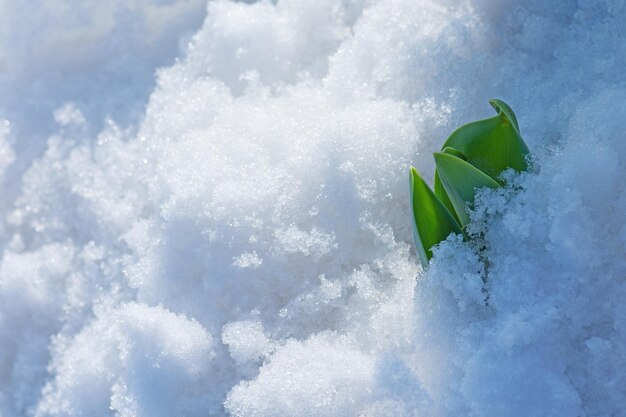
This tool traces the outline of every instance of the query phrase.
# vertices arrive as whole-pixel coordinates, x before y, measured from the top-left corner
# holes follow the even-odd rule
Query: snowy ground
[[[619,417],[626,408],[626,26],[626,6],[623,1],[367,0],[307,0],[244,2],[189,0],[0,0],[0,416],[230,416]],[[494,96],[506,100],[517,113],[523,135],[536,156],[537,173],[514,179],[516,189],[482,194],[471,227],[483,232],[491,269],[485,273],[473,247],[453,239],[441,245],[428,272],[422,271],[413,248],[408,203],[408,165],[432,173],[432,153],[459,124],[493,115],[487,101]],[[489,305],[485,305],[481,279],[488,279]]]

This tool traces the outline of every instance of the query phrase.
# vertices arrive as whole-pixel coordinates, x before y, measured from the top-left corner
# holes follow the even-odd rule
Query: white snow
[[[579,417],[621,416],[626,408],[626,197],[624,177],[626,170],[626,6],[620,1],[289,0],[249,2],[188,0],[112,1],[39,0],[34,2],[0,1],[0,373],[0,417],[37,416],[302,416]],[[498,97],[512,105],[535,159],[536,173],[508,177],[508,188],[481,192],[468,230],[477,237],[471,244],[452,237],[438,246],[429,270],[422,271],[413,248],[408,199],[408,166],[413,164],[428,177],[434,168],[431,153],[462,123],[493,115],[487,99]]]

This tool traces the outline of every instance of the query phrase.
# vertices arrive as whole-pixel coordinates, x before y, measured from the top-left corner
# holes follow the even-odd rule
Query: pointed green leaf
[[[476,189],[484,187],[496,188],[500,185],[490,177],[459,157],[446,153],[435,153],[434,156],[437,170],[443,186],[450,200],[462,228],[469,222],[469,217],[466,211],[466,204],[473,204]]]
[[[415,242],[418,254],[423,267],[427,266],[429,260],[432,256],[431,248],[436,244],[446,239],[450,233],[462,234],[461,229],[451,214],[437,198],[433,192],[413,166],[410,170],[410,187],[411,205],[413,213],[413,229]]]
[[[437,169],[435,169],[434,178],[434,192],[437,197],[444,205],[453,216],[457,222],[457,223],[461,223],[447,194],[440,179],[438,174]],[[463,160],[467,160],[467,157],[461,152],[455,149],[450,147],[446,147],[442,152],[457,156]]]
[[[491,104],[499,112],[495,117],[463,125],[450,135],[442,148],[450,147],[459,151],[465,155],[469,163],[496,180],[502,171],[508,168],[512,168],[518,171],[528,170],[527,156],[530,152],[519,132],[515,115],[507,104],[499,100],[491,100]]]

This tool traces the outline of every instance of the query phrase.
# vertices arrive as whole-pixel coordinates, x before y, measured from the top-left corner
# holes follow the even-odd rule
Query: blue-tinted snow
[[[0,1],[0,402],[0,416],[318,416],[565,417],[620,416],[626,408],[626,194],[623,180],[626,169],[626,8],[621,1],[515,1],[309,0],[242,2],[188,0],[110,1],[40,0],[36,2]],[[439,247],[428,271],[422,271],[412,246],[407,184],[410,163],[428,175],[433,169],[431,154],[457,125],[491,115],[488,98],[505,99],[517,113],[522,133],[535,154],[536,173],[509,177],[510,188],[481,192],[469,231],[478,237],[472,245],[451,237]]]

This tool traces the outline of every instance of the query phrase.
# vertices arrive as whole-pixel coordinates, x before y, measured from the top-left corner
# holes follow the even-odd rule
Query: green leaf
[[[449,136],[442,148],[450,147],[456,149],[466,156],[469,163],[497,181],[500,173],[508,168],[512,168],[518,171],[526,171],[529,167],[527,160],[530,151],[520,135],[516,117],[510,107],[505,103],[499,100],[490,100],[491,105],[499,112],[495,117],[463,125]]]
[[[469,223],[469,217],[466,211],[466,204],[473,204],[476,189],[484,187],[496,188],[500,185],[490,177],[469,163],[460,158],[449,153],[434,153],[434,158],[441,182],[459,220],[459,224],[463,227]]]
[[[439,200],[414,167],[410,168],[410,187],[411,205],[413,213],[413,231],[418,254],[423,267],[427,266],[429,260],[432,256],[431,248],[435,245],[446,239],[451,233],[462,234],[461,228],[451,214]]]
[[[444,188],[436,168],[434,174],[433,189],[435,195],[449,212],[453,217],[458,224],[460,224],[460,221],[458,217],[455,212],[454,207]]]
[[[437,197],[444,205],[453,216],[457,222],[457,223],[461,223],[456,213],[453,205],[442,184],[438,174],[437,169],[435,169],[434,178],[434,192]],[[450,147],[446,147],[442,152],[447,153],[457,156],[463,160],[467,160],[467,157],[461,152],[455,149]]]

